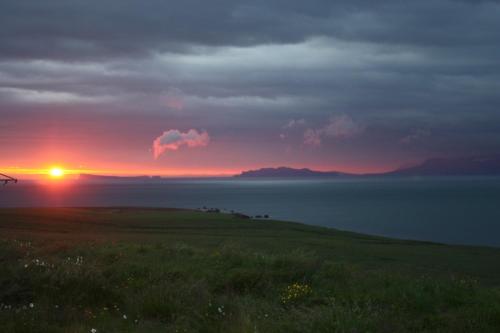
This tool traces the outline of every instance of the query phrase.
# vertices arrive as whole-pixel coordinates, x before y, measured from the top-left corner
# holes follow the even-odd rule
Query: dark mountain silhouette
[[[84,174],[80,174],[79,176],[79,180],[88,181],[144,181],[161,180],[162,178],[158,176],[112,176],[102,175]]]
[[[277,168],[262,168],[257,170],[253,170],[245,171],[240,174],[235,176],[236,177],[248,178],[257,177],[334,177],[350,175],[350,174],[335,171],[327,172],[319,171],[315,171],[305,168],[301,169],[297,169],[286,167],[279,167]]]
[[[496,156],[480,157],[445,158],[439,158],[429,159],[418,165],[412,167],[402,168],[385,174],[387,175],[416,176],[463,175],[500,175],[500,156]]]
[[[500,175],[500,155],[496,156],[485,156],[450,158],[437,158],[429,159],[415,166],[407,167],[403,167],[393,171],[384,173],[366,174],[353,174],[336,171],[317,171],[306,168],[299,169],[287,167],[269,168],[263,168],[255,170],[244,171],[233,177],[240,178],[264,178],[268,177],[285,178],[317,178],[348,177],[367,177],[382,176],[386,177],[397,176],[455,176],[488,175]],[[79,179],[85,181],[158,181],[168,179],[158,176],[134,176],[130,177],[81,174]]]
[[[435,158],[429,159],[415,166],[400,168],[391,172],[371,174],[352,174],[335,171],[324,172],[311,170],[306,168],[300,169],[296,169],[287,167],[271,168],[263,168],[256,170],[245,171],[235,177],[247,178],[270,177],[281,177],[285,178],[302,177],[337,177],[341,176],[356,177],[387,176],[455,176],[488,175],[500,175],[500,155],[495,156],[481,156],[453,158]]]

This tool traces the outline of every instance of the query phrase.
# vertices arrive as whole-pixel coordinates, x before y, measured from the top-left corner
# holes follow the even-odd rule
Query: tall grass
[[[91,332],[92,328],[98,332],[461,332],[494,332],[500,330],[500,293],[497,288],[484,285],[475,279],[451,274],[447,276],[392,270],[386,267],[369,269],[361,265],[318,256],[315,252],[301,249],[281,251],[243,247],[231,240],[212,247],[198,247],[181,242],[151,242],[123,241],[112,243],[82,243],[72,246],[33,241],[5,240],[0,243],[0,332]]]

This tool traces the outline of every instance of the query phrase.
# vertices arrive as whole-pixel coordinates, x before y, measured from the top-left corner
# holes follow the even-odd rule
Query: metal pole
[[[4,182],[2,183],[5,185],[9,182],[17,183],[18,181],[17,179],[4,174],[0,173],[0,183]]]

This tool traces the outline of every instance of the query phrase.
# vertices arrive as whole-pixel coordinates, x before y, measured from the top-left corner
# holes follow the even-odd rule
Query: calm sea
[[[449,178],[346,179],[326,180],[291,180],[277,179],[255,180],[219,179],[171,180],[155,183],[76,184],[61,186],[36,185],[27,183],[0,187],[0,207],[81,206],[138,206],[161,207],[199,208],[204,206],[236,211],[251,215],[268,214],[273,218],[391,237],[452,243],[500,246],[500,178],[475,177]]]

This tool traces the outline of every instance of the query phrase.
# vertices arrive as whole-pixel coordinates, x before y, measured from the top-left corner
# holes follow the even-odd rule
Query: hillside
[[[444,245],[375,237],[294,223],[242,219],[232,215],[171,209],[91,208],[53,208],[49,209],[0,209],[0,332],[113,332],[416,332],[491,332],[500,330],[500,292],[500,249]]]

